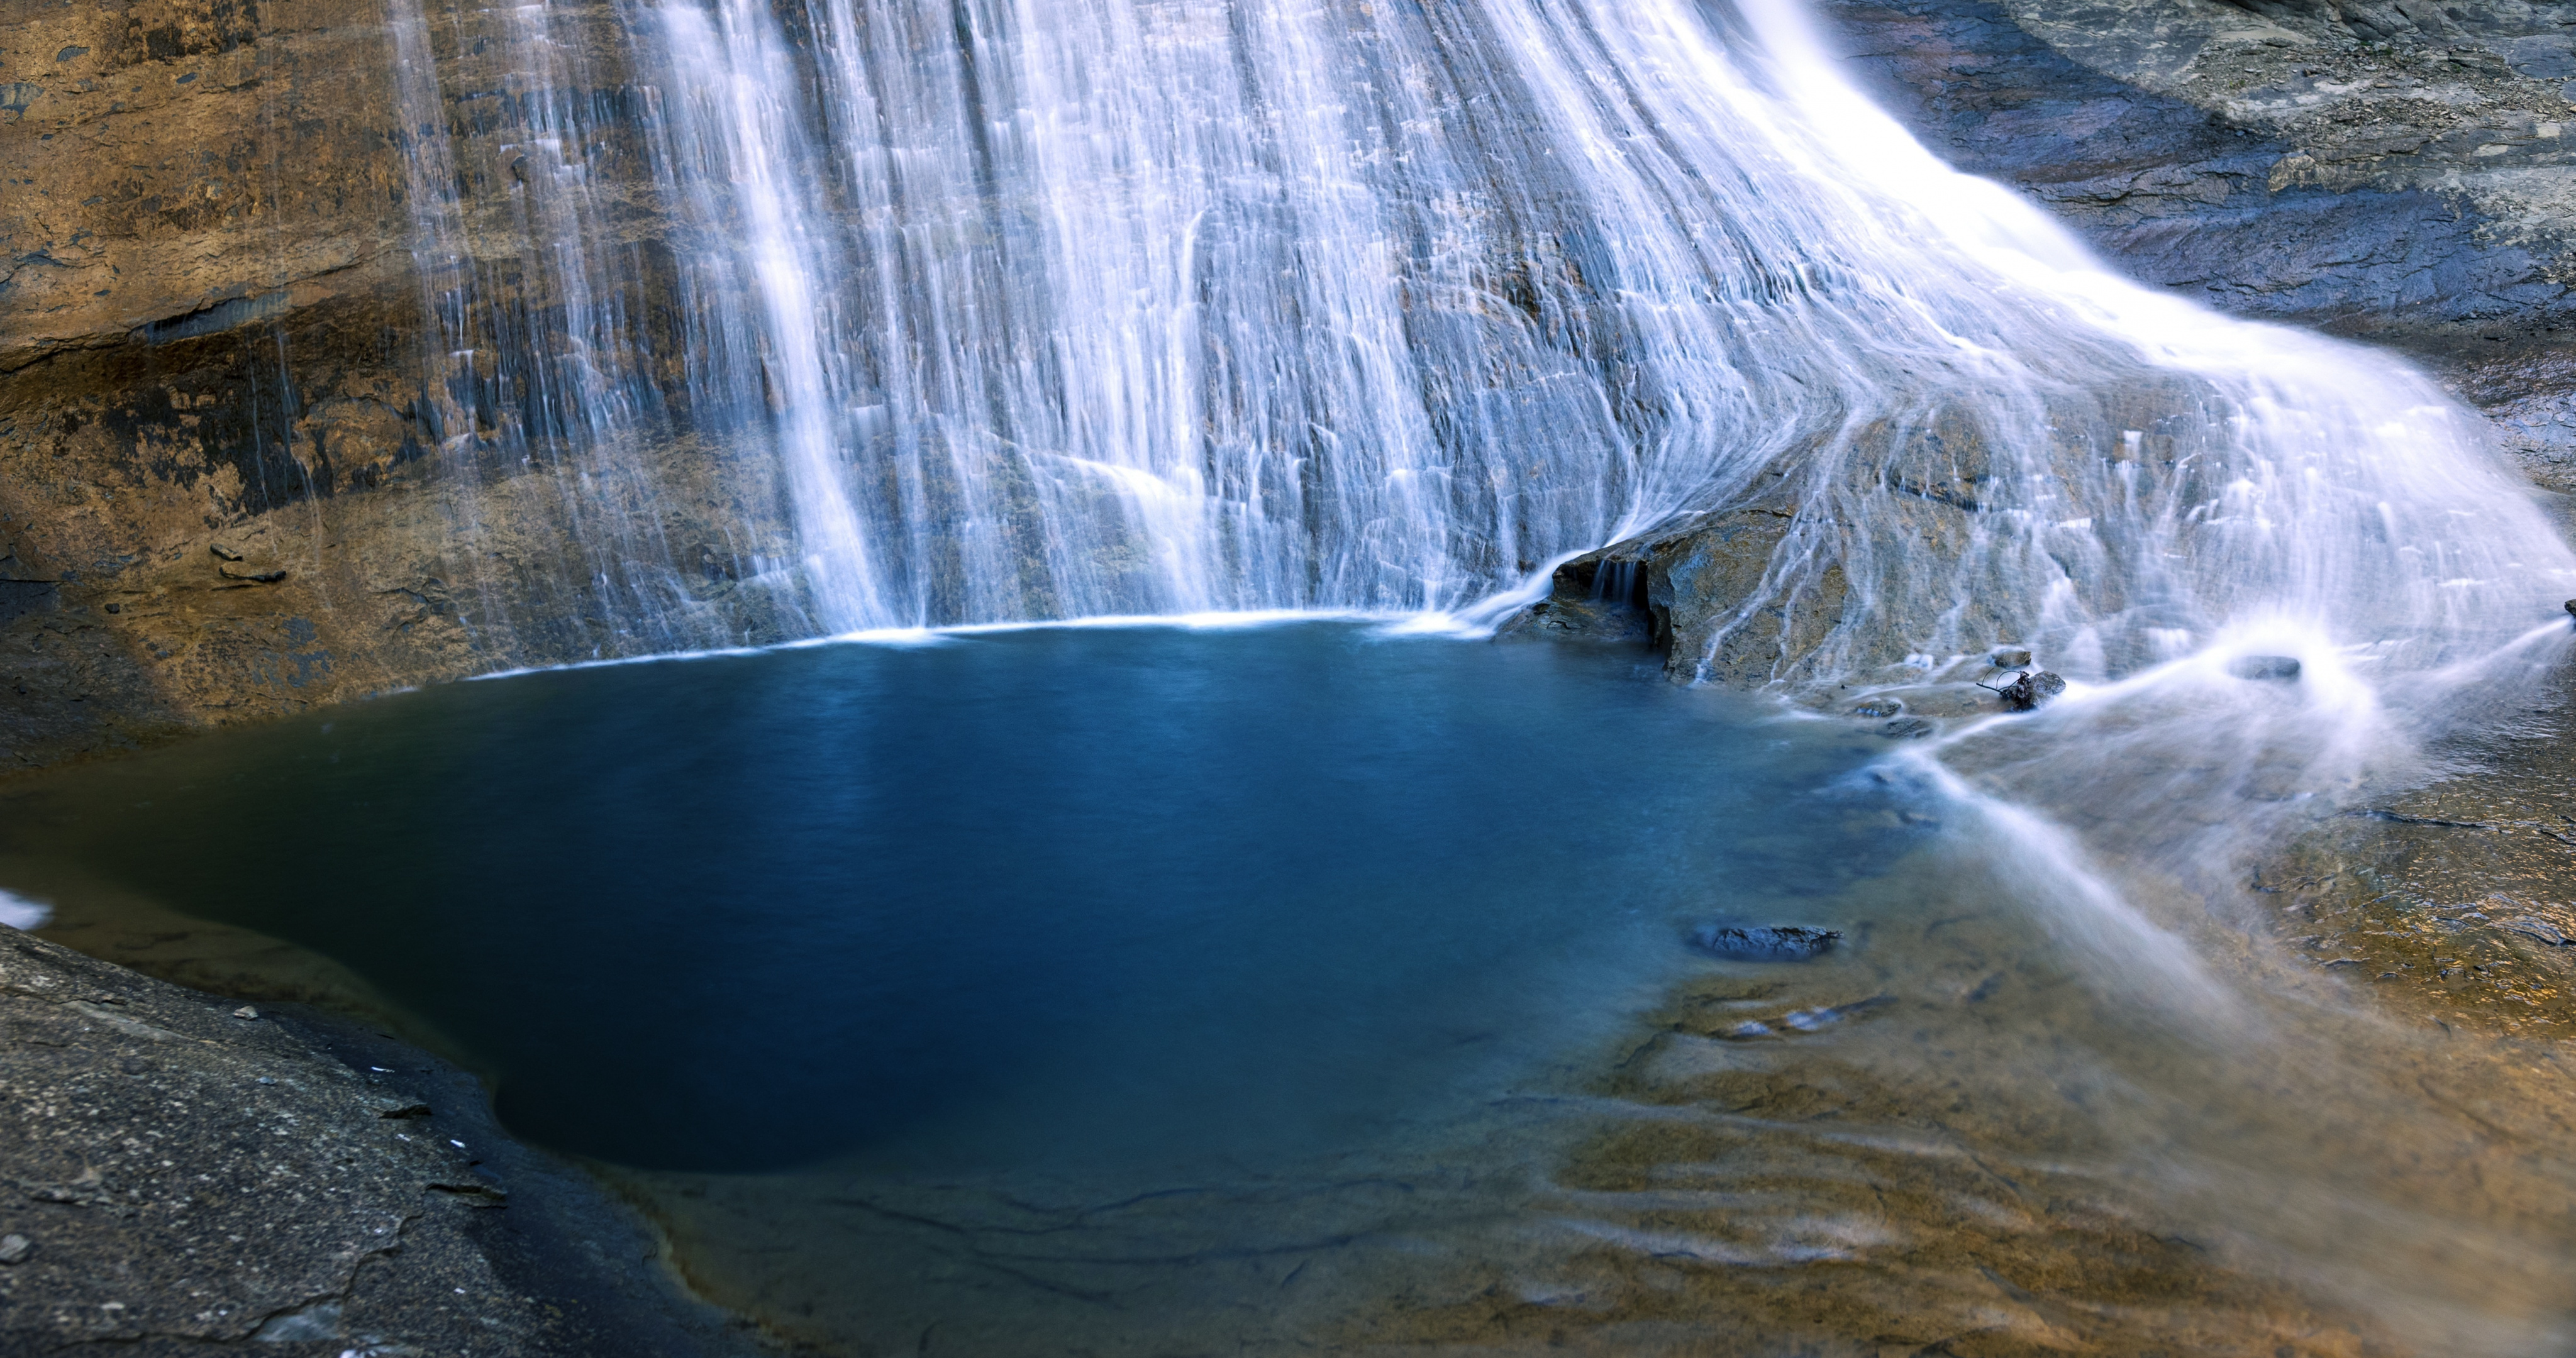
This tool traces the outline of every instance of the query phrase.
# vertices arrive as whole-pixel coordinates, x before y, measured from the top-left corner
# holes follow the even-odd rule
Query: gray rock
[[[234,1017],[235,1003],[179,988],[0,926],[0,1101],[13,1110],[0,1129],[0,1353],[49,1352],[113,1345],[122,1353],[192,1356],[246,1341],[363,1341],[367,1351],[505,1356],[626,1355],[690,1358],[745,1351],[720,1314],[689,1299],[649,1262],[661,1249],[650,1231],[580,1175],[507,1140],[490,1121],[472,1077],[354,1024],[293,1006],[275,1006],[255,1024]],[[388,1122],[379,1110],[386,1099],[462,1111]]]
[[[1736,961],[1783,962],[1811,960],[1830,951],[1842,936],[1840,932],[1803,926],[1741,926],[1710,923],[1696,927],[1689,940],[1694,948],[1714,956]]]
[[[1990,662],[1996,669],[2018,669],[2030,666],[2033,660],[2032,654],[2028,649],[1997,649],[1990,654]]]
[[[1865,718],[1882,719],[1894,718],[1903,714],[1906,706],[1902,700],[1894,697],[1877,697],[1863,701],[1852,708],[1853,715]]]
[[[2562,206],[2576,182],[2563,142],[2569,33],[2528,5],[2437,6],[2405,0],[2242,0],[2271,25],[2196,0],[2123,0],[2075,5],[2050,0],[1823,0],[1870,91],[1958,168],[2011,182],[2059,214],[2128,272],[2228,311],[2374,335],[2484,363],[2487,338],[2554,344],[2576,307],[2551,265],[2576,241],[2576,222]]]
[[[2062,677],[2049,671],[2019,673],[2009,683],[1994,689],[2006,710],[2017,712],[2033,711],[2063,693],[2066,685]]]
[[[1930,736],[1935,730],[1931,722],[1919,717],[1902,717],[1885,723],[1879,729],[1879,735],[1889,739],[1916,739]]]
[[[2228,672],[2236,678],[2252,681],[2297,681],[2302,672],[2301,662],[2292,656],[2241,656],[2228,664]]]

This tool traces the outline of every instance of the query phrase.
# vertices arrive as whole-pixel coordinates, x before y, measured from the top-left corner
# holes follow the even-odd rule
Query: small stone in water
[[[1879,734],[1890,739],[1909,739],[1926,737],[1932,734],[1934,729],[1930,721],[1917,717],[1902,717],[1887,722],[1879,728]]]
[[[2031,711],[2060,695],[2065,690],[2065,680],[2052,672],[2021,673],[2010,683],[2003,686],[1998,692],[2007,710],[2018,712]]]
[[[1800,926],[1768,926],[1754,927],[1706,924],[1699,926],[1690,937],[1692,945],[1702,951],[1731,960],[1772,962],[1809,960],[1831,950],[1842,935],[1837,931]]]
[[[1770,1035],[1773,1030],[1765,1024],[1758,1021],[1749,1020],[1735,1026],[1727,1035],[1737,1038],[1752,1038]]]
[[[33,1242],[23,1235],[13,1233],[0,1237],[0,1264],[14,1265],[25,1260],[33,1251]]]
[[[2295,658],[2283,656],[2244,656],[2231,661],[2228,666],[2229,673],[2235,677],[2247,680],[2295,681],[2301,676],[2301,662]]]
[[[2567,600],[2564,606],[2565,610],[2572,616],[2576,616],[2576,599]]]
[[[1853,715],[1868,718],[1892,718],[1903,714],[1904,704],[1900,699],[1889,697],[1867,699],[1852,708]]]
[[[247,1020],[258,1020],[259,1014],[255,1007],[248,1005],[244,1005],[232,1012],[235,1017]]]
[[[2027,667],[2033,663],[2033,653],[2026,649],[1999,649],[1991,653],[1990,658],[1991,663],[1995,668],[2006,669],[2015,669]]]

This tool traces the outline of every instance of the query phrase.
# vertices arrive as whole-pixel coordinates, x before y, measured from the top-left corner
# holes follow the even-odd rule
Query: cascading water
[[[2263,618],[2371,650],[2375,665],[2417,669],[2520,631],[2572,560],[2451,406],[2424,380],[2361,352],[2218,318],[2114,279],[2033,207],[1943,168],[1849,89],[1781,5],[1351,6],[629,4],[616,11],[633,83],[606,99],[577,61],[516,69],[495,103],[514,124],[492,148],[523,267],[546,273],[555,305],[497,322],[508,287],[446,292],[464,430],[501,424],[608,459],[665,416],[768,449],[766,463],[728,473],[737,502],[782,501],[794,539],[744,551],[758,565],[788,562],[809,631],[1225,608],[1465,609],[1570,552],[1758,496],[1793,524],[1743,613],[1821,608],[1838,624],[1814,653],[1779,656],[1777,677],[1817,679],[2018,638],[2084,679],[2131,672]],[[685,340],[654,353],[612,303],[633,294],[642,213],[660,214]],[[439,254],[455,257],[450,149],[424,135],[417,192]],[[667,554],[657,544],[607,541],[594,554],[613,572]],[[521,51],[582,50],[522,10]],[[622,189],[597,170],[622,146],[651,168]],[[601,507],[586,517],[604,537],[631,530]]]

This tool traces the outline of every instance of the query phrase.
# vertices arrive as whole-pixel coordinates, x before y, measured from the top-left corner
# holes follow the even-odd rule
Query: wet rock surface
[[[2365,792],[2362,803],[2328,819],[2257,867],[2249,884],[2298,955],[2359,985],[2399,1012],[2440,1024],[2535,1037],[2562,1037],[2576,1030],[2576,948],[2559,941],[2576,935],[2576,910],[2568,884],[2576,881],[2576,754],[2570,754],[2576,674],[2560,673],[2552,706],[2502,716],[2436,752],[2451,772],[2428,781]]]
[[[1960,168],[2012,182],[2046,203],[2132,272],[2229,311],[2435,348],[2550,335],[2569,316],[2568,257],[2576,238],[2576,149],[2565,137],[2576,32],[2564,7],[2513,2],[2464,6],[2105,0],[2071,4],[2028,0],[1833,0],[1825,8],[1874,93]]]
[[[2471,6],[2329,3],[2324,0],[2092,0],[2077,5],[2030,0],[1826,0],[1822,14],[1870,93],[1951,164],[2013,184],[2048,206],[2123,271],[2226,311],[2385,343],[2413,353],[2489,419],[2498,441],[2540,486],[2561,496],[2576,489],[2576,365],[2564,346],[2576,298],[2576,12],[2518,0]]]
[[[685,1297],[661,1271],[657,1238],[574,1172],[508,1141],[490,1119],[474,1079],[370,1030],[302,1007],[247,1006],[181,989],[0,926],[0,1095],[11,1111],[0,1123],[0,1351],[192,1355],[239,1351],[292,1354],[641,1355],[700,1358],[752,1348],[725,1318]]]
[[[698,638],[783,639],[779,599],[739,559],[745,545],[782,531],[781,507],[723,484],[739,450],[652,418],[611,448],[585,448],[525,394],[557,376],[496,367],[508,336],[469,332],[445,344],[425,298],[440,292],[476,326],[561,324],[567,305],[619,308],[626,345],[674,353],[684,319],[656,283],[666,219],[642,203],[617,229],[641,262],[619,296],[575,300],[534,260],[523,214],[534,186],[483,173],[527,128],[489,99],[530,45],[501,12],[436,12],[429,22],[456,145],[463,276],[423,277],[409,151],[429,129],[406,125],[388,12],[373,0],[151,0],[126,7],[18,6],[0,19],[0,157],[14,168],[0,207],[0,772],[145,745],[187,732],[516,664],[674,648]],[[580,96],[613,108],[624,58],[610,6],[551,7],[605,87]],[[629,189],[650,178],[622,128],[590,149],[584,172]],[[634,527],[604,554],[582,547],[582,515],[596,509]]]

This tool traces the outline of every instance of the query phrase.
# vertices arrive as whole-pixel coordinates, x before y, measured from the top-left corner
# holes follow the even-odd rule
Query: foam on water
[[[0,889],[0,924],[23,930],[33,930],[43,927],[53,913],[49,903],[14,894],[4,889]]]

